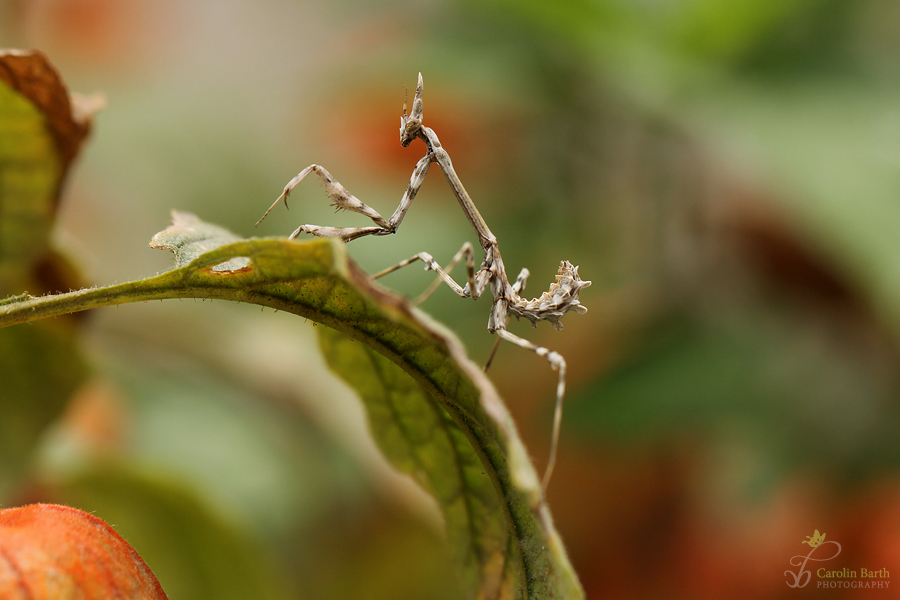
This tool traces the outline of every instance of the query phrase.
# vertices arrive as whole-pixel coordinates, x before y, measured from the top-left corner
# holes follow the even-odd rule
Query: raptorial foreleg
[[[269,208],[257,224],[258,225],[280,201],[284,201],[287,208],[287,199],[290,194],[310,173],[314,173],[320,178],[333,205],[340,210],[347,210],[368,216],[376,225],[387,228],[387,223],[379,213],[348,192],[325,168],[313,163],[304,169],[287,184],[282,193]]]
[[[287,184],[282,193],[269,208],[257,223],[257,226],[281,200],[287,205],[287,197],[310,173],[314,173],[320,178],[333,205],[339,210],[346,210],[364,215],[372,220],[376,226],[362,227],[331,227],[307,224],[299,226],[288,238],[294,239],[302,233],[306,233],[320,237],[338,237],[348,242],[369,235],[386,235],[394,233],[402,221],[412,202],[422,185],[433,157],[429,154],[419,160],[413,172],[408,186],[396,210],[389,220],[385,220],[379,213],[348,192],[324,167],[314,164],[304,169]]]

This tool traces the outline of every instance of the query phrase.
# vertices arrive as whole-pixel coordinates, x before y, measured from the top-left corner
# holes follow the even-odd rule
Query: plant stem
[[[12,325],[108,306],[159,299],[182,297],[196,294],[196,290],[180,289],[167,285],[162,285],[159,277],[150,278],[103,287],[91,288],[65,293],[34,297],[23,294],[0,301],[0,328]]]

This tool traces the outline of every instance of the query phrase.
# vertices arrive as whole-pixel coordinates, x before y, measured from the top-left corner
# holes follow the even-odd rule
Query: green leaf
[[[34,266],[50,252],[49,234],[53,225],[60,192],[67,170],[90,129],[90,108],[83,104],[84,111],[73,105],[66,88],[59,75],[43,54],[33,51],[0,50],[0,294],[5,294],[23,286],[31,277]]]
[[[173,210],[172,214],[173,226],[154,236],[150,243],[150,247],[172,250],[175,256],[175,264],[176,268],[184,267],[206,252],[232,242],[239,241],[238,237],[229,231],[221,227],[203,222],[193,214]],[[234,259],[216,266],[214,270],[221,271],[236,270],[248,264],[246,259]]]
[[[162,298],[218,298],[252,303],[290,312],[331,327],[343,335],[323,334],[322,345],[333,367],[357,388],[369,411],[374,435],[388,457],[432,493],[445,513],[449,539],[460,564],[467,593],[470,597],[582,598],[583,594],[543,501],[538,479],[506,409],[482,371],[468,359],[456,338],[397,296],[381,288],[347,258],[345,244],[330,239],[299,242],[283,239],[241,240],[229,243],[231,234],[179,212],[174,225],[153,238],[152,245],[172,249],[180,263],[195,255],[190,263],[152,278],[43,298],[17,299],[0,305],[0,326],[102,306]]]
[[[0,199],[0,292],[13,290],[13,285],[21,284],[23,277],[30,273],[31,266],[47,249],[49,232],[53,222],[53,197],[61,171],[61,164],[53,144],[52,136],[46,127],[44,117],[37,106],[8,85],[0,80]]]
[[[366,407],[371,431],[378,445],[396,468],[410,475],[439,502],[445,517],[450,545],[463,572],[463,585],[470,591],[478,588],[481,581],[492,588],[511,585],[516,561],[502,515],[503,508],[488,476],[470,442],[439,403],[400,368],[370,347],[358,342],[348,335],[322,327],[319,332],[320,347],[331,369],[355,389]],[[470,403],[469,410],[477,411]]]

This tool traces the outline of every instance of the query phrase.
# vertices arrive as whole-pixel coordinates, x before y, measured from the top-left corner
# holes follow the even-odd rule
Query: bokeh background
[[[294,174],[309,163],[321,163],[352,192],[384,214],[391,214],[423,149],[397,142],[398,115],[419,70],[425,78],[425,123],[435,129],[501,245],[509,270],[531,269],[528,292],[545,290],[562,258],[574,262],[594,285],[582,295],[589,313],[567,317],[564,331],[513,323],[511,330],[563,354],[571,366],[560,459],[548,498],[559,529],[590,598],[671,598],[886,597],[892,593],[788,589],[784,572],[815,528],[842,544],[841,567],[900,570],[900,4],[892,0],[396,0],[384,2],[258,0],[0,0],[0,46],[44,50],[74,91],[104,91],[108,102],[68,182],[56,238],[92,284],[141,278],[169,268],[171,257],[146,246],[151,236],[168,225],[170,209],[189,211],[243,235],[285,235],[300,224],[365,225],[364,218],[334,213],[317,182],[309,181],[255,230],[253,224]],[[312,326],[295,317],[222,302],[172,301],[99,310],[80,323],[88,379],[69,400],[65,415],[45,433],[31,472],[2,502],[57,498],[98,513],[141,552],[173,598],[456,598],[438,516],[431,502],[381,461],[368,438],[358,403],[318,358]],[[443,262],[474,235],[438,170],[433,169],[397,236],[353,241],[349,253],[371,273],[425,249]],[[547,457],[555,375],[541,358],[503,346],[489,374],[509,405],[540,471]],[[443,288],[422,307],[461,336],[475,362],[485,362],[494,341],[485,329],[489,303],[462,301]],[[412,267],[383,281],[406,295],[416,295],[431,278]]]

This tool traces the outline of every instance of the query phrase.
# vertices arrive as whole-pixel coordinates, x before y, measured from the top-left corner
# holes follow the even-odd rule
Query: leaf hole
[[[249,269],[251,261],[249,257],[235,257],[217,264],[211,267],[210,270],[219,273],[223,273],[234,272]]]

